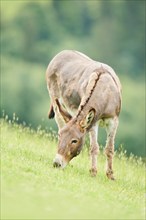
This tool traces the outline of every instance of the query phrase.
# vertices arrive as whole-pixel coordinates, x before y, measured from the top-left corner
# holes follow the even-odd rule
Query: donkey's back
[[[62,104],[67,108],[69,112],[76,112],[80,104],[82,99],[86,92],[86,88],[90,78],[91,74],[102,67],[104,69],[110,73],[116,82],[119,86],[120,88],[120,83],[115,73],[111,67],[103,63],[92,60],[92,59],[80,52],[71,50],[64,50],[56,55],[52,60],[49,65],[47,69],[47,77],[48,85],[51,97],[59,99]]]

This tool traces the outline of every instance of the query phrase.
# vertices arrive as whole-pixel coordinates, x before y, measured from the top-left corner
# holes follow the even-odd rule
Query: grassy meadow
[[[144,172],[145,146],[145,22],[145,1],[123,1],[104,0],[92,1],[69,1],[65,0],[59,1],[51,0],[47,1],[27,0],[2,0],[0,9],[1,15],[1,99],[0,123],[1,133],[1,220],[49,220],[82,219],[145,220],[145,177]],[[57,127],[54,120],[48,120],[47,116],[50,104],[45,77],[46,68],[53,57],[63,49],[73,49],[84,53],[93,59],[110,65],[115,71],[119,77],[122,85],[122,110],[120,116],[120,123],[116,137],[116,152],[114,162],[116,181],[109,181],[105,174],[105,159],[102,146],[98,159],[98,175],[94,178],[89,175],[90,162],[86,144],[82,153],[76,158],[63,170],[53,168],[52,163],[56,153],[57,143],[56,133]],[[99,144],[105,145],[105,133],[101,128],[99,136]],[[123,150],[119,150],[119,146],[123,146]],[[47,131],[51,128],[50,133]]]
[[[99,171],[97,177],[94,178],[89,175],[90,162],[87,150],[86,149],[76,158],[72,160],[65,170],[56,169],[52,167],[52,161],[55,155],[57,142],[54,134],[47,133],[39,128],[35,132],[33,129],[16,124],[10,121],[1,120],[1,207],[1,219],[17,220],[28,219],[60,219],[117,219],[141,220],[145,218],[145,211],[144,207],[145,201],[145,186],[144,165],[141,159],[137,159],[132,156],[127,158],[123,152],[116,153],[114,161],[114,166],[116,181],[111,181],[106,178],[105,173],[105,157],[101,151],[98,161],[98,165]]]

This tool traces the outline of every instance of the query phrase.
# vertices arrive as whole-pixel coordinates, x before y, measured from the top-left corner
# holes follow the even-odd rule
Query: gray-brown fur
[[[58,147],[58,152],[62,152],[57,154],[55,164],[59,164],[63,167],[65,163],[68,163],[73,157],[70,151],[78,152],[78,148],[81,148],[81,142],[83,145],[83,139],[87,132],[90,132],[91,154],[92,161],[91,170],[94,176],[97,171],[96,159],[99,149],[99,147],[96,138],[96,124],[100,125],[101,121],[105,125],[107,132],[106,152],[107,158],[107,176],[111,179],[113,179],[113,171],[112,164],[114,144],[114,140],[118,123],[118,118],[121,106],[121,87],[119,79],[111,67],[105,64],[93,60],[79,52],[66,50],[57,54],[49,64],[46,75],[48,88],[53,108],[51,109],[50,114],[55,112],[55,118],[58,125],[60,137]],[[74,139],[74,142],[70,141]]]

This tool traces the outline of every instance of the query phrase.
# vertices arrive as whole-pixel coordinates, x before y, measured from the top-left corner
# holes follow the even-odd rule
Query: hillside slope
[[[90,164],[86,150],[80,155],[72,161],[70,165],[64,170],[54,169],[52,166],[52,161],[56,151],[56,142],[52,135],[46,133],[40,130],[36,132],[28,128],[1,121],[1,219],[74,219],[144,219],[144,198],[145,179],[144,176],[144,166],[140,159],[136,160],[131,157],[128,159],[121,153],[120,155],[116,154],[114,164],[115,173],[117,180],[113,181],[108,180],[105,175],[105,158],[102,152],[99,156],[98,164],[99,170],[97,177],[94,178],[89,176],[89,164]]]

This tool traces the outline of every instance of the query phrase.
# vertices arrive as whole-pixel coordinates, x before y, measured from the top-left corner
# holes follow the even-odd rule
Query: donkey
[[[97,156],[99,152],[99,145],[97,141],[98,131],[98,126],[104,126],[106,129],[107,137],[105,150],[105,154],[107,158],[106,174],[109,179],[114,180],[113,169],[114,141],[118,125],[118,120],[121,107],[121,85],[119,79],[112,68],[106,64],[95,61],[82,53],[72,50],[64,50],[57,54],[52,60],[48,66],[46,73],[47,86],[51,100],[50,110],[48,114],[49,119],[55,117],[58,127],[58,148],[56,156],[53,162],[54,167],[60,167],[64,168],[69,162],[73,158],[81,152],[86,134],[89,133],[90,143],[91,167],[90,172],[92,176],[96,176],[97,170]]]

